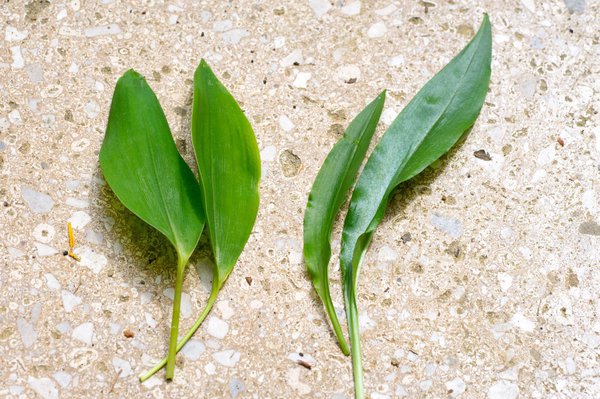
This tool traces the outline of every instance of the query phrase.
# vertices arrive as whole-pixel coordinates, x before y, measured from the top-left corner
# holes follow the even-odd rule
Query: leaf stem
[[[351,348],[351,354],[355,392],[355,399],[364,399],[363,374],[360,345],[360,331],[355,292],[352,282],[349,282],[346,286],[344,293],[349,335]]]
[[[176,352],[179,352],[194,334],[200,326],[212,308],[215,302],[220,289],[220,285],[217,276],[213,275],[213,282],[211,292],[206,305],[204,309],[191,328],[186,333],[179,342],[176,347]],[[139,375],[140,382],[146,381],[167,364],[168,357],[165,357],[151,369],[144,373]]]
[[[166,379],[169,380],[173,379],[176,356],[177,350],[176,351],[179,327],[180,309],[182,293],[183,280],[185,268],[188,259],[183,259],[178,255],[178,261],[175,285],[174,292],[173,309],[170,338],[169,348],[166,366]]]
[[[323,302],[327,313],[330,319],[336,336],[340,347],[344,355],[348,356],[350,353],[350,349],[346,340],[343,333],[335,308],[332,301],[330,292],[328,279],[324,278],[321,289],[322,294],[321,298]]]

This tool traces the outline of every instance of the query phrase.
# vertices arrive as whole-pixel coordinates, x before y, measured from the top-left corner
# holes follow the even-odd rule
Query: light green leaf
[[[200,188],[192,172],[177,150],[164,114],[155,95],[142,76],[131,69],[123,75],[117,83],[113,97],[106,132],[100,153],[100,166],[107,182],[121,202],[132,212],[165,235],[175,248],[178,255],[178,262],[169,353],[174,362],[175,346],[177,337],[183,273],[188,260],[197,244],[204,225],[204,214],[198,198],[200,194]],[[168,370],[167,377],[172,378],[172,370]]]
[[[307,269],[316,291],[324,304],[335,332],[340,346],[344,354],[349,354],[349,347],[343,335],[332,301],[329,288],[328,267],[331,255],[331,247],[330,238],[335,218],[351,187],[366,153],[380,117],[385,99],[385,90],[360,112],[350,124],[343,136],[329,153],[318,173],[309,196],[304,219],[304,258]]]
[[[367,248],[373,233],[382,218],[391,193],[398,184],[416,175],[451,148],[463,134],[475,121],[483,104],[489,85],[491,65],[491,26],[486,14],[479,31],[469,44],[446,66],[426,84],[397,117],[375,148],[355,186],[347,216],[344,223],[340,261],[342,270],[345,302],[352,350],[353,366],[357,398],[362,398],[362,370],[360,362],[359,333],[356,300],[356,288],[361,260]]]

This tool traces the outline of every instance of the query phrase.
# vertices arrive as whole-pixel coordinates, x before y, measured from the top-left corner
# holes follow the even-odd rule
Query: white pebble
[[[337,75],[339,79],[346,83],[356,82],[361,76],[361,72],[357,65],[345,65],[340,67],[337,71]]]
[[[112,359],[112,364],[115,370],[118,374],[120,370],[119,378],[124,378],[128,376],[133,375],[133,373],[131,365],[128,361],[120,358],[116,357]]]
[[[457,397],[464,393],[466,386],[464,382],[461,378],[458,377],[448,382],[447,381],[445,385],[448,392],[450,392],[450,396],[455,397]]]
[[[402,66],[405,62],[405,60],[403,56],[402,55],[398,55],[393,57],[388,61],[388,65],[392,67],[398,67]]]
[[[73,229],[80,230],[82,230],[91,220],[91,219],[90,215],[85,212],[81,211],[78,211],[74,213],[73,214],[68,220],[72,225]]]
[[[85,200],[77,199],[72,197],[68,197],[65,203],[70,206],[81,209],[85,209],[85,208],[89,207],[89,202]]]
[[[186,359],[194,361],[199,359],[204,352],[205,352],[205,348],[204,344],[199,341],[195,340],[189,340],[186,344],[181,351],[181,353]]]
[[[106,266],[108,262],[106,257],[102,254],[97,252],[90,248],[86,246],[82,247],[79,247],[73,252],[80,257],[80,265],[89,268],[93,273],[97,274]]]
[[[582,197],[582,202],[585,208],[591,212],[595,212],[596,211],[598,206],[598,202],[596,199],[596,194],[594,189],[590,189],[585,191]]]
[[[535,5],[534,0],[521,0],[522,4],[530,11],[533,13],[535,13],[536,9]]]
[[[215,32],[224,32],[231,29],[233,26],[233,24],[231,20],[223,20],[219,21],[216,21],[213,25],[212,30]]]
[[[189,294],[182,292],[181,299],[181,303],[180,308],[182,318],[189,318],[192,313],[191,298]],[[163,291],[163,295],[172,300],[174,300],[174,288],[168,288]]]
[[[25,253],[22,251],[16,248],[12,247],[8,247],[7,251],[8,249],[9,259],[12,260],[17,259],[21,257],[25,256]]]
[[[301,64],[303,63],[303,58],[302,51],[298,49],[293,51],[287,56],[282,59],[281,58],[280,65],[283,67],[288,67],[294,65],[294,63]]]
[[[277,152],[276,147],[271,145],[264,148],[260,153],[260,159],[264,162],[271,162],[275,160],[276,154]]]
[[[33,235],[36,240],[43,243],[47,243],[51,241],[55,234],[55,229],[52,225],[41,223],[36,226],[33,232]]]
[[[104,243],[104,237],[102,233],[91,229],[87,229],[85,233],[85,239],[92,244],[101,245]]]
[[[47,378],[36,378],[29,375],[28,380],[29,386],[40,396],[45,399],[59,399],[59,393],[54,383],[51,379]]]
[[[217,308],[220,312],[221,314],[223,319],[226,320],[230,319],[234,314],[234,310],[230,307],[229,302],[228,300],[222,300],[217,303]]]
[[[279,36],[274,39],[273,46],[276,48],[280,48],[284,46],[285,44],[285,37],[281,36]]]
[[[20,31],[16,28],[11,26],[7,26],[5,32],[5,40],[8,41],[19,41],[23,40],[28,36],[28,32],[26,31]]]
[[[54,204],[54,203],[50,196],[47,195],[34,190],[28,186],[21,186],[21,194],[24,200],[30,209],[35,213],[39,213],[41,214],[50,212]]]
[[[554,146],[555,145],[552,145],[540,151],[540,152],[537,159],[537,164],[540,166],[544,166],[552,162],[554,159],[556,152]]]
[[[497,276],[500,285],[501,291],[505,292],[511,287],[513,280],[512,276],[506,273],[500,272]]]
[[[23,318],[19,318],[17,321],[17,328],[21,337],[21,339],[25,347],[28,348],[32,346],[36,342],[37,338],[37,334],[34,329],[34,326]]]
[[[361,2],[359,1],[354,1],[342,7],[341,10],[342,13],[348,16],[352,16],[360,14],[361,8]]]
[[[151,328],[155,328],[157,325],[157,323],[151,313],[147,312],[145,314],[145,320],[147,325]]]
[[[306,88],[308,80],[311,78],[312,74],[308,72],[299,72],[296,77],[292,85],[297,88]]]
[[[58,253],[58,250],[52,247],[42,243],[36,242],[33,244],[36,246],[37,254],[40,257],[52,256]]]
[[[153,389],[153,388],[162,384],[163,379],[159,378],[155,375],[150,378],[142,383],[143,386],[148,389]]]
[[[14,69],[22,69],[25,65],[24,59],[22,55],[20,46],[14,46],[10,48],[11,52],[11,55],[13,59],[11,66]]]
[[[94,325],[90,322],[85,322],[74,328],[72,335],[73,338],[78,340],[85,344],[90,345],[92,344],[92,340],[94,332]]]
[[[219,339],[223,339],[228,332],[228,327],[229,329],[228,323],[216,317],[213,316],[209,319],[207,329],[207,333],[212,336]]]
[[[53,290],[58,290],[62,287],[58,281],[54,276],[54,275],[50,273],[47,273],[43,276],[45,276],[46,282],[49,289],[55,291]]]
[[[53,378],[57,381],[62,388],[67,388],[70,384],[72,380],[72,376],[70,374],[60,371],[53,373]]]
[[[600,336],[591,332],[586,333],[581,336],[581,341],[590,347],[590,349],[596,349],[599,345],[600,347]]]
[[[506,381],[500,381],[494,384],[488,391],[488,399],[516,399],[519,394],[519,390],[517,385],[513,383]]]
[[[114,35],[122,33],[122,31],[118,25],[114,24],[109,24],[111,25],[98,26],[86,29],[84,33],[86,37],[94,37],[106,35]]]
[[[461,226],[460,222],[458,220],[440,215],[434,212],[431,216],[431,221],[432,225],[438,229],[443,231],[449,235],[454,238],[458,238],[462,235]]]
[[[397,7],[393,4],[389,4],[389,5],[381,9],[375,10],[375,14],[382,16],[387,16],[393,13],[397,10]]]
[[[240,359],[240,353],[231,349],[226,350],[214,353],[212,356],[215,361],[222,365],[226,367],[232,367],[236,365]]]
[[[367,32],[367,36],[370,38],[380,38],[384,36],[387,32],[387,28],[383,22],[377,22],[372,25],[369,28]]]
[[[75,307],[81,304],[82,302],[81,298],[75,295],[68,291],[64,290],[63,290],[61,294],[63,305],[64,308],[67,313],[72,311]]]
[[[17,125],[21,123],[22,122],[22,118],[20,112],[17,110],[12,110],[8,115],[8,120],[13,124]]]
[[[58,12],[56,16],[56,20],[59,21],[67,17],[68,16],[68,12],[67,9],[62,9],[62,10]]]
[[[281,115],[279,118],[279,124],[282,129],[287,132],[291,131],[294,127],[294,125],[292,121],[285,115]]]
[[[511,323],[516,327],[524,331],[529,333],[533,332],[535,327],[535,323],[527,318],[521,313],[515,313],[511,319]]]
[[[368,330],[376,327],[377,323],[372,319],[369,316],[365,311],[364,313],[360,314],[359,317],[359,325],[361,330]]]
[[[381,118],[381,121],[387,126],[391,125],[396,118],[399,112],[392,108],[388,108],[383,111]]]
[[[205,372],[209,375],[214,375],[216,372],[216,368],[214,364],[212,363],[207,363],[204,368]]]
[[[245,37],[250,36],[249,32],[243,29],[233,29],[226,32],[222,33],[222,38],[224,42],[231,44],[237,44]]]
[[[332,6],[329,1],[330,0],[309,0],[309,5],[316,15],[318,17],[320,17],[327,13],[332,7]]]
[[[92,119],[99,115],[100,111],[100,108],[97,102],[93,100],[90,100],[85,104],[83,109],[85,114],[88,118]]]
[[[378,260],[382,262],[389,262],[397,260],[398,257],[397,254],[391,247],[387,246],[382,246],[379,251],[378,254]]]

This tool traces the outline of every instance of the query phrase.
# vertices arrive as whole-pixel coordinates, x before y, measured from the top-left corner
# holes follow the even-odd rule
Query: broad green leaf
[[[240,107],[232,96],[216,77],[206,62],[202,60],[195,73],[194,82],[194,96],[192,118],[192,140],[197,160],[200,179],[201,193],[200,197],[205,211],[210,241],[215,261],[215,279],[222,285],[231,272],[248,239],[256,219],[259,202],[258,186],[261,172],[258,146],[251,126]]]
[[[486,14],[481,27],[469,44],[445,67],[424,86],[397,117],[375,148],[358,180],[351,199],[349,210],[344,223],[340,261],[344,283],[344,294],[352,349],[353,365],[357,398],[362,396],[362,372],[360,364],[359,336],[356,303],[356,288],[361,260],[367,248],[373,233],[382,218],[391,193],[398,184],[416,175],[449,150],[475,121],[483,104],[489,84],[491,67],[491,26]]]
[[[113,97],[106,132],[100,153],[100,165],[106,180],[119,200],[132,212],[165,235],[175,248],[178,255],[178,262],[169,355],[173,362],[171,368],[167,370],[167,378],[172,378],[176,341],[177,337],[183,273],[188,260],[197,244],[204,225],[204,214],[199,200],[200,189],[197,181],[191,170],[177,150],[164,114],[155,95],[142,76],[131,69],[123,75],[117,83]]]
[[[203,59],[194,74],[194,94],[192,114],[192,140],[197,160],[200,183],[200,189],[195,200],[202,205],[204,212],[215,263],[212,289],[205,308],[191,327],[177,344],[176,351],[180,350],[200,326],[214,305],[219,291],[231,272],[249,237],[257,215],[259,200],[258,188],[260,176],[260,160],[258,146],[252,129],[247,119],[235,100],[213,73]],[[142,382],[149,378],[168,362],[166,357],[150,370],[139,377]]]
[[[340,326],[332,301],[329,288],[328,267],[331,256],[331,248],[330,237],[336,215],[344,202],[347,194],[353,183],[370,143],[380,117],[385,99],[385,90],[360,112],[350,124],[343,136],[328,154],[315,180],[309,196],[304,219],[304,258],[307,269],[316,291],[324,304],[332,324],[341,348],[344,354],[349,354],[349,349]]]

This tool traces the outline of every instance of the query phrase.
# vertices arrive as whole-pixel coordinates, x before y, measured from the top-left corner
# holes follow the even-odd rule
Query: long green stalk
[[[210,312],[216,300],[220,288],[217,277],[213,277],[213,283],[210,295],[203,311],[191,327],[177,344],[175,351],[177,354],[183,347],[191,338],[200,326],[206,317]],[[169,358],[165,357],[151,369],[146,372],[139,375],[140,382],[144,382],[165,366],[167,363]]]
[[[363,374],[360,345],[360,329],[358,315],[355,292],[355,288],[352,284],[348,284],[344,292],[345,305],[346,309],[351,350],[351,354],[355,393],[355,399],[364,399]]]
[[[324,279],[321,289],[322,294],[321,298],[324,304],[327,313],[330,319],[336,336],[340,347],[344,355],[350,355],[350,349],[346,341],[334,306],[331,298],[328,279]],[[325,270],[325,274],[327,278],[327,273]]]
[[[183,281],[184,273],[187,262],[187,258],[183,259],[178,255],[178,262],[174,292],[172,321],[171,324],[170,341],[166,367],[166,377],[169,381],[173,378],[177,349],[176,351],[179,327],[180,309],[181,302]]]

